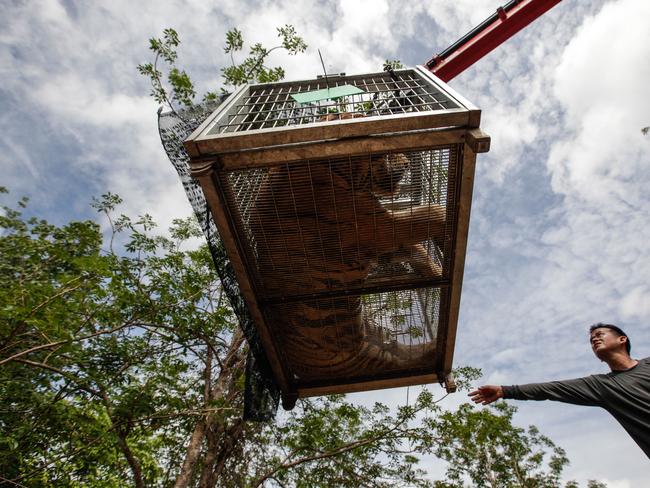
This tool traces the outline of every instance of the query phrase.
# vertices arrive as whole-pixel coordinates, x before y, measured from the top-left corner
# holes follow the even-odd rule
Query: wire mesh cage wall
[[[480,111],[420,66],[399,71],[292,82],[241,86],[185,141],[193,174],[200,182],[282,393],[284,407],[291,407],[297,397],[441,381],[449,382],[460,298],[476,153],[489,150],[489,138],[479,130]]]

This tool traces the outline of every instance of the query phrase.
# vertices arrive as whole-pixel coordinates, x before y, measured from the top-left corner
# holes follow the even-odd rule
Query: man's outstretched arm
[[[602,402],[601,395],[594,381],[589,377],[568,380],[507,386],[484,385],[469,393],[470,398],[476,403],[487,405],[501,398],[506,399],[529,400],[551,400],[574,404],[589,406],[600,406]]]

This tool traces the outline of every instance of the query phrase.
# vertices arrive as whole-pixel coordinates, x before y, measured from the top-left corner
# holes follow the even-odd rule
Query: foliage
[[[179,70],[176,66],[177,54],[176,49],[181,42],[175,29],[168,28],[163,31],[163,38],[150,38],[150,50],[155,53],[154,63],[145,63],[138,65],[137,69],[143,75],[150,79],[152,86],[151,96],[158,102],[166,104],[174,111],[174,102],[188,107],[193,105],[193,100],[196,95],[192,81],[184,70]],[[167,81],[171,88],[171,96],[163,83],[163,74],[158,67],[158,62],[161,58],[168,66]]]
[[[464,481],[469,479],[473,487],[500,487],[515,486],[529,488],[556,488],[562,486],[561,477],[563,470],[569,463],[566,452],[547,437],[541,434],[535,426],[529,426],[527,430],[514,425],[512,421],[517,408],[499,401],[488,408],[479,409],[468,403],[462,405],[455,411],[444,412],[435,421],[431,428],[437,432],[439,443],[433,447],[433,454],[448,462],[445,480],[436,482],[436,488],[465,487]],[[587,488],[602,488],[606,485],[589,479]],[[565,488],[575,488],[579,486],[575,481],[566,482]]]
[[[263,64],[273,50],[283,49],[291,56],[305,51],[307,46],[302,38],[297,36],[294,26],[286,25],[277,29],[278,35],[282,43],[269,49],[257,43],[250,47],[248,57],[238,64],[234,60],[233,53],[243,50],[243,39],[241,31],[235,28],[227,33],[226,45],[224,51],[231,56],[231,65],[222,69],[222,75],[226,86],[238,86],[246,83],[261,82],[271,82],[278,81],[284,78],[285,73],[282,67],[268,68]]]
[[[339,396],[303,401],[300,407],[274,429],[271,456],[267,461],[266,473],[261,479],[275,480],[280,486],[311,487],[356,487],[360,486],[389,487],[393,486],[428,487],[433,485],[425,477],[425,472],[418,467],[420,453],[435,442],[436,434],[420,423],[420,419],[439,411],[438,401],[425,389],[417,398],[414,404],[403,406],[392,412],[383,404],[377,403],[371,408],[351,404]]]
[[[436,455],[448,462],[447,478],[450,483],[458,483],[467,475],[476,487],[524,486],[529,487],[556,487],[560,485],[560,474],[568,462],[565,452],[531,425],[527,431],[512,424],[512,418],[516,408],[500,402],[490,409],[475,409],[469,404],[462,404],[456,412],[446,412],[437,421],[437,430],[445,440],[435,448]]]
[[[178,456],[186,433],[186,423],[207,409],[224,408],[202,403],[196,384],[201,378],[208,349],[221,355],[233,330],[229,310],[219,303],[220,287],[206,249],[180,251],[181,242],[200,233],[190,221],[176,220],[168,238],[148,234],[154,224],[147,215],[134,221],[122,215],[113,223],[114,233],[125,233],[126,255],[103,249],[100,228],[94,221],[74,222],[58,227],[36,218],[23,218],[21,210],[4,207],[4,215],[0,217],[0,278],[5,285],[0,290],[1,317],[0,342],[1,424],[5,434],[0,444],[0,471],[3,477],[30,482],[30,486],[71,484],[82,479],[101,486],[126,477],[129,470],[141,485],[164,475],[152,454],[156,452]],[[98,210],[109,213],[120,200],[109,193],[94,204]],[[26,200],[21,200],[18,207],[26,207]]]
[[[235,28],[227,32],[224,52],[230,55],[231,65],[221,69],[224,86],[220,91],[227,94],[227,87],[234,87],[247,83],[279,81],[284,78],[285,73],[282,67],[266,67],[265,62],[273,51],[281,49],[292,55],[304,52],[307,46],[303,39],[298,36],[293,26],[286,25],[277,29],[280,44],[268,49],[258,42],[251,46],[247,57],[237,64],[233,54],[243,50],[244,42],[242,32]],[[168,105],[172,111],[176,112],[176,105],[188,107],[193,106],[196,94],[193,83],[187,73],[176,66],[178,56],[177,49],[180,44],[178,33],[174,29],[168,28],[163,31],[163,38],[150,38],[150,49],[155,55],[153,63],[143,63],[137,66],[139,73],[150,79],[152,87],[151,95],[157,102]],[[209,91],[202,97],[202,101],[218,99],[217,91]],[[164,75],[157,63],[161,60],[165,62],[167,71],[167,81],[163,81]]]
[[[388,59],[384,61],[382,69],[385,71],[392,71],[405,68],[405,67],[401,61],[397,60],[388,60]]]
[[[392,410],[379,402],[372,407],[357,406],[338,396],[300,401],[296,409],[267,424],[242,422],[244,342],[227,308],[206,247],[185,250],[187,241],[201,234],[193,220],[176,220],[166,237],[154,234],[155,226],[150,217],[113,216],[122,199],[110,193],[92,203],[106,217],[110,229],[104,238],[99,225],[88,220],[56,226],[42,220],[23,216],[28,202],[23,198],[16,208],[5,207],[0,219],[0,278],[5,285],[0,290],[0,423],[4,435],[0,441],[0,478],[25,486],[184,486],[407,487],[462,486],[463,475],[482,487],[487,475],[511,482],[515,463],[529,486],[552,486],[568,461],[563,452],[533,428],[525,431],[511,425],[514,409],[503,405],[492,412],[465,406],[455,412],[445,412],[431,393],[424,389],[413,403]],[[449,462],[447,481],[431,482],[418,463],[432,452]],[[455,371],[458,387],[467,389],[480,374],[474,367]]]

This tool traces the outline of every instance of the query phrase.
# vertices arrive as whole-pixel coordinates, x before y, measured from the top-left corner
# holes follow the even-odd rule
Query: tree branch
[[[288,469],[312,461],[333,457],[366,445],[371,444],[388,436],[394,429],[391,429],[383,434],[366,439],[355,441],[335,450],[315,455],[302,457],[292,462],[282,464],[272,469],[255,482],[253,486],[258,487],[262,485],[262,483],[274,475],[279,471],[283,469]]]
[[[13,480],[8,479],[1,476],[0,477],[0,481],[4,483],[9,483],[12,485],[23,488],[28,488],[27,486],[19,483]]]
[[[15,360],[20,357],[33,352],[44,349],[52,348],[66,344],[83,341],[100,335],[109,334],[116,332],[134,324],[128,322],[111,329],[104,329],[88,335],[76,338],[53,342],[33,347],[15,354],[14,355],[0,361],[0,366],[10,361]]]
[[[145,487],[142,477],[142,472],[140,462],[133,454],[127,442],[127,434],[125,430],[121,428],[124,424],[123,422],[116,422],[111,402],[106,392],[102,388],[101,397],[111,422],[111,425],[116,434],[119,447],[126,459],[131,469],[133,476],[136,488],[145,488]]]
[[[85,384],[81,383],[78,379],[66,372],[50,365],[36,362],[24,359],[15,359],[16,362],[22,363],[36,367],[48,370],[56,373],[67,379],[78,386],[82,390],[95,396],[99,398],[102,398],[101,392],[92,388]]]
[[[284,47],[281,45],[277,46],[275,46],[267,51],[264,56],[259,56],[255,64],[249,70],[245,75],[245,83],[248,78],[255,70],[261,66],[263,67],[263,63],[266,58],[268,58],[269,54],[273,51],[275,50]]]

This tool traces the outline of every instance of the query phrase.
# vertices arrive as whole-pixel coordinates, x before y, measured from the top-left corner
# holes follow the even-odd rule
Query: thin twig
[[[35,307],[30,311],[29,316],[31,316],[38,310],[57,298],[67,293],[75,290],[81,287],[85,283],[80,283],[80,284],[71,288],[67,289],[63,289],[54,295],[50,297],[40,304]],[[84,276],[79,276],[74,278],[68,282],[62,286],[67,286],[72,283],[81,279]]]
[[[21,487],[22,488],[29,488],[25,485],[23,485],[12,480],[0,476],[0,481],[9,483],[15,486]]]

